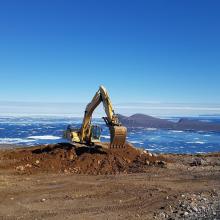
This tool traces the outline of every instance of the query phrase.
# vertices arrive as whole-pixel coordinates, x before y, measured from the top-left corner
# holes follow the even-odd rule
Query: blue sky
[[[40,0],[36,1],[22,0],[0,1],[0,100],[7,101],[73,102],[88,102],[101,84],[105,85],[109,91],[113,101],[117,103],[125,102],[202,103],[219,103],[220,85],[220,1],[186,0],[182,1],[162,0],[149,1],[145,0],[130,1],[114,0],[90,0],[86,1],[54,0]]]

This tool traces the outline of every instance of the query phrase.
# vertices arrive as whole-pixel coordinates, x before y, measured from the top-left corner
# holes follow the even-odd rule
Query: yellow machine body
[[[109,128],[110,134],[110,148],[124,148],[125,146],[126,139],[127,133],[127,128],[121,125],[116,114],[114,112],[112,104],[108,94],[106,90],[102,85],[96,93],[92,100],[86,107],[86,108],[82,124],[80,130],[72,129],[69,125],[67,129],[64,133],[64,138],[68,139],[70,142],[83,143],[90,145],[100,141],[101,129],[99,126],[91,124],[92,115],[94,111],[101,102],[103,103],[104,109],[107,117],[103,117],[104,120],[106,124]]]

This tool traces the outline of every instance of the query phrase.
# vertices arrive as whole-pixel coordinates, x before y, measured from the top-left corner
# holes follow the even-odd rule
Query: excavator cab
[[[80,142],[79,133],[79,129],[75,128],[74,128],[70,125],[68,125],[66,130],[64,131],[63,136],[64,139],[72,140],[72,142]]]
[[[100,126],[96,125],[91,125],[91,141],[92,143],[99,142],[100,142],[100,139],[102,130]]]

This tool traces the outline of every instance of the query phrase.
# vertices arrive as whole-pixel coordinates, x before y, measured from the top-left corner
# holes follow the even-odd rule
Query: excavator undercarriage
[[[96,93],[92,100],[86,107],[85,113],[84,115],[83,122],[80,129],[79,130],[71,128],[71,126],[68,126],[66,131],[64,133],[64,138],[68,139],[70,142],[75,143],[79,143],[89,145],[93,145],[99,142],[100,142],[101,131],[101,127],[97,125],[93,125],[91,122],[92,118],[92,115],[97,106],[102,102],[103,104],[106,115],[106,117],[103,117],[104,120],[109,129],[110,135],[110,144],[109,148],[124,148],[125,146],[126,139],[127,133],[127,128],[121,125],[116,114],[114,112],[113,107],[108,94],[106,90],[102,85]]]

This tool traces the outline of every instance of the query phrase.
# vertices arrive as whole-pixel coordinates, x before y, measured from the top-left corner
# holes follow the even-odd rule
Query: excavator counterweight
[[[86,107],[85,113],[84,115],[83,122],[80,129],[78,130],[72,129],[69,125],[64,133],[64,138],[68,139],[71,142],[80,143],[90,145],[92,145],[98,142],[100,142],[101,130],[98,125],[91,125],[92,115],[94,111],[101,102],[103,103],[104,109],[107,117],[103,117],[104,120],[109,129],[110,133],[110,148],[124,148],[125,146],[126,139],[127,133],[127,128],[121,125],[117,116],[114,112],[112,104],[108,94],[106,90],[102,85],[96,93],[92,100]]]

